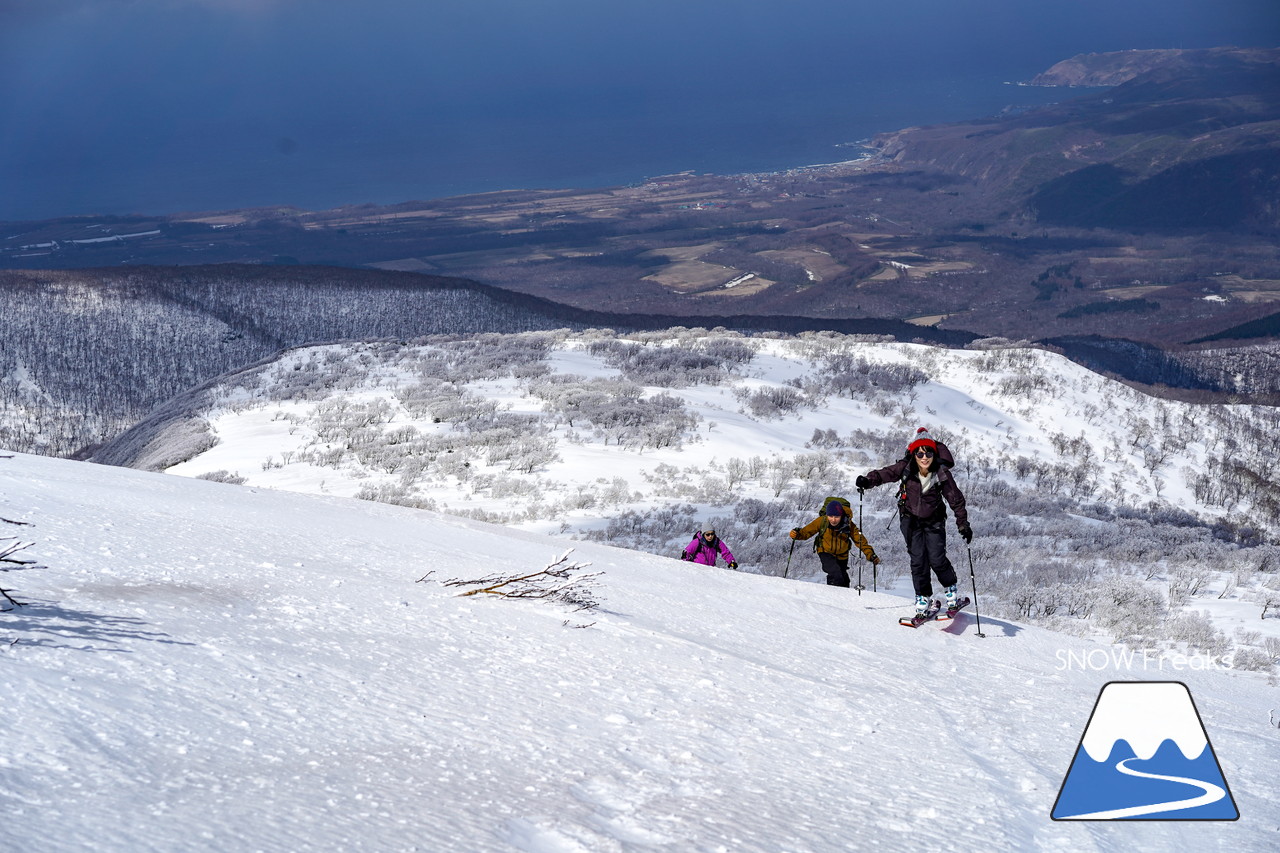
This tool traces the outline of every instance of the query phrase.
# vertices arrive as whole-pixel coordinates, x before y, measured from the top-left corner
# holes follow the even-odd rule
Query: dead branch
[[[7,571],[11,568],[5,564],[23,567],[31,567],[36,566],[36,561],[32,560],[16,558],[11,555],[26,549],[35,543],[25,543],[18,541],[12,537],[0,539],[0,571]],[[21,607],[25,604],[13,598],[9,590],[0,589],[0,596],[14,607]],[[12,542],[12,544],[4,545],[5,542]]]
[[[539,571],[519,575],[495,574],[472,580],[455,579],[443,582],[446,587],[474,587],[459,593],[459,597],[487,594],[510,598],[551,600],[570,606],[576,611],[595,609],[599,604],[594,583],[603,573],[580,573],[589,563],[570,562],[568,558],[573,549],[569,550]]]
[[[30,566],[35,564],[35,560],[17,559],[10,556],[29,547],[33,544],[29,542],[25,543],[17,541],[12,536],[4,539],[0,539],[0,543],[9,541],[15,543],[7,546],[0,544],[0,563],[9,563],[21,566]]]

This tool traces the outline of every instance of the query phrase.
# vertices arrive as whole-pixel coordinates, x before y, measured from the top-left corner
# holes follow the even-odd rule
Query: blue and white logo
[[[1056,820],[1237,820],[1239,814],[1188,688],[1182,682],[1111,682],[1103,686],[1050,816]]]

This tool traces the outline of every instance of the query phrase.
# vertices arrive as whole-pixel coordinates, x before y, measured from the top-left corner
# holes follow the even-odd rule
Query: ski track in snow
[[[1261,680],[1216,672],[1187,673],[1243,815],[1236,823],[1109,825],[1052,822],[1049,813],[1105,674],[1056,671],[1058,648],[1091,648],[1087,642],[990,619],[980,640],[971,621],[905,632],[895,621],[907,607],[899,597],[705,568],[592,543],[571,543],[601,578],[603,604],[583,630],[565,626],[585,620],[551,604],[459,597],[441,581],[543,566],[569,546],[563,540],[405,508],[232,486],[19,455],[0,462],[0,514],[33,522],[27,537],[47,570],[5,574],[4,583],[32,605],[1,616],[0,657],[8,681],[0,714],[9,726],[0,768],[5,851],[520,851],[792,851],[870,850],[948,829],[950,850],[1268,850],[1280,821],[1280,751],[1262,713],[1269,693]]]

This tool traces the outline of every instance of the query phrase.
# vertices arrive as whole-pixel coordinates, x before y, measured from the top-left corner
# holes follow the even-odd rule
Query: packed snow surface
[[[1280,732],[1267,720],[1277,692],[1258,676],[1217,669],[1153,672],[1063,667],[1064,655],[1108,648],[998,619],[962,615],[950,626],[899,627],[903,598],[730,571],[390,505],[221,484],[40,457],[0,457],[0,533],[34,543],[26,552],[47,567],[0,574],[3,586],[27,605],[1,614],[4,750],[0,754],[1,849],[16,851],[706,851],[831,851],[907,847],[984,851],[1274,850],[1280,828]],[[1242,816],[1237,822],[1054,823],[1049,814],[1099,691],[1110,680],[1181,680],[1191,690]],[[460,595],[446,580],[536,571],[569,548],[598,572],[599,609],[575,613],[548,601]]]

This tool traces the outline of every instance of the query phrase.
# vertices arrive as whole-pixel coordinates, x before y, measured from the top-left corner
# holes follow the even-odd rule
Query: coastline
[[[187,145],[156,153],[141,149],[115,161],[110,179],[97,194],[63,175],[30,170],[14,175],[0,209],[0,222],[31,222],[73,217],[135,215],[161,217],[207,212],[285,207],[314,212],[364,204],[390,206],[410,201],[433,201],[492,193],[541,190],[586,192],[592,189],[640,185],[652,177],[686,172],[724,176],[786,172],[851,161],[841,155],[846,148],[864,148],[871,137],[912,127],[971,120],[997,114],[1010,107],[1010,90],[996,77],[924,82],[855,89],[847,93],[811,92],[797,102],[768,100],[745,107],[728,100],[691,115],[661,113],[577,118],[565,123],[537,114],[503,124],[495,115],[478,124],[442,114],[438,120],[458,136],[446,147],[415,139],[432,131],[412,125],[319,140],[298,132],[288,152],[240,138],[189,139]],[[1019,109],[1060,97],[1020,97]],[[204,162],[224,164],[218,169],[194,168]]]

